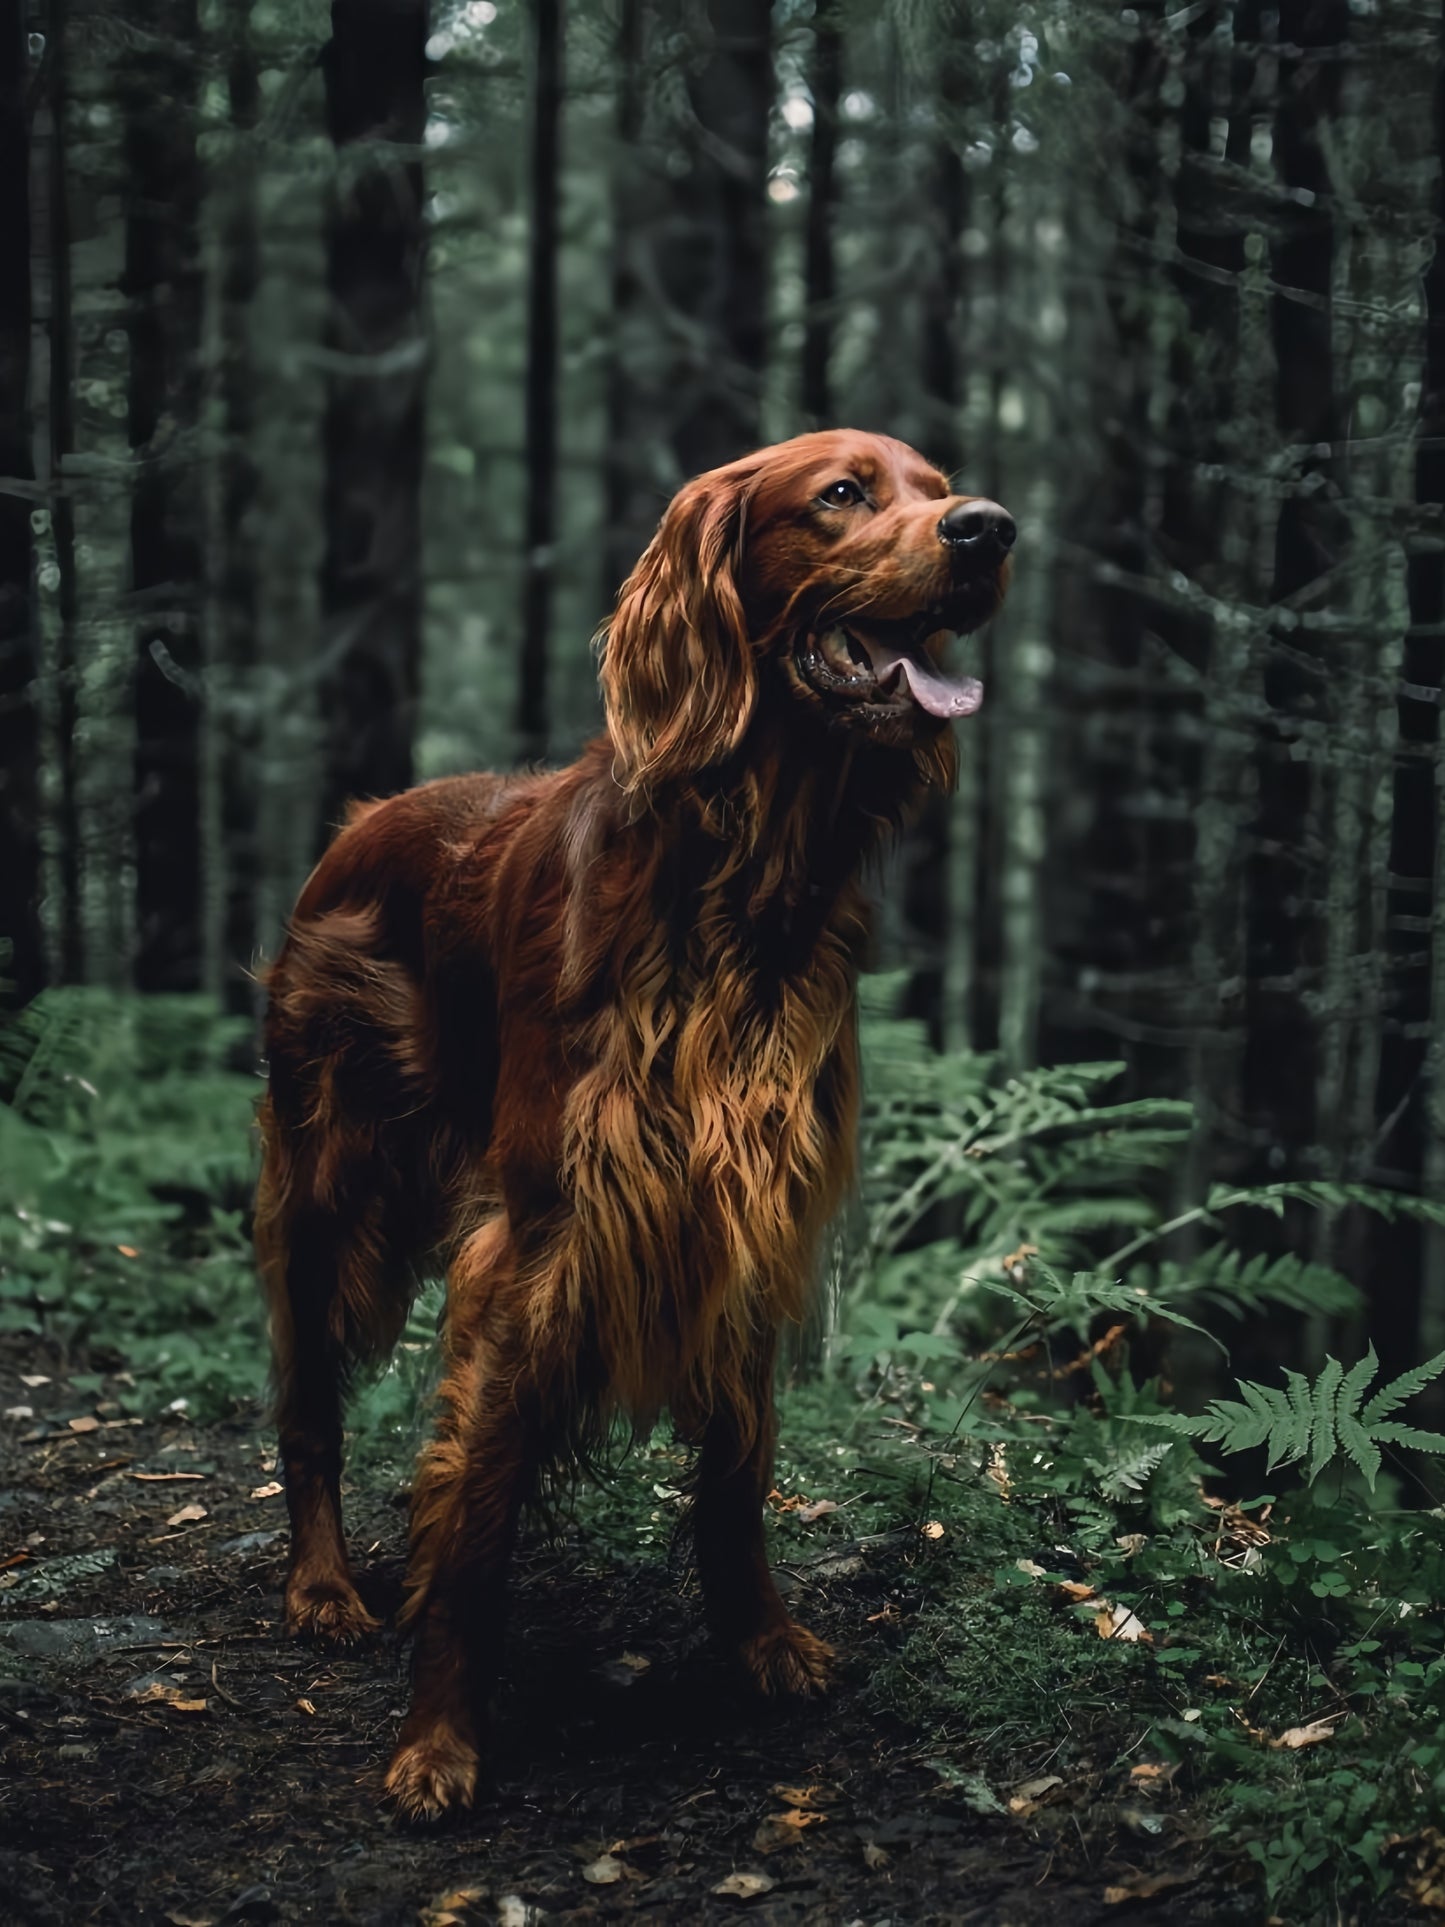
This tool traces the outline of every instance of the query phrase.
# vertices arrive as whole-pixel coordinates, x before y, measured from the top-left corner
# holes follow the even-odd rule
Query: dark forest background
[[[464,0],[5,0],[0,7],[0,917],[13,1003],[56,984],[206,994],[248,1019],[292,897],[347,800],[462,768],[569,757],[598,723],[590,637],[675,486],[697,470],[817,424],[886,429],[1013,510],[1021,529],[1015,593],[975,651],[988,701],[963,735],[962,783],[899,851],[883,897],[880,948],[939,1047],[998,1052],[1006,1068],[1123,1057],[1122,1096],[1188,1098],[1197,1120],[1179,1191],[1307,1177],[1445,1197],[1445,957],[1440,720],[1445,618],[1445,257],[1442,253],[1442,13],[1409,0],[1216,0],[1119,8],[1089,0]],[[1438,1228],[1347,1213],[1281,1219],[1273,1246],[1330,1259],[1361,1286],[1386,1369],[1445,1348],[1445,1251]],[[1311,1367],[1339,1336],[1316,1316],[1279,1341]]]

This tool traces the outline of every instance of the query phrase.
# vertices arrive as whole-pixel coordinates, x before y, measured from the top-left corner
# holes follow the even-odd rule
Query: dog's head
[[[944,666],[945,648],[995,614],[1007,587],[1016,528],[1005,510],[985,498],[952,493],[947,480],[911,448],[891,438],[852,431],[826,431],[796,438],[700,476],[680,491],[623,589],[604,639],[602,685],[619,780],[630,790],[648,790],[716,764],[738,749],[759,712],[770,707],[883,750],[926,754],[950,721],[971,715],[983,697],[979,683]]]

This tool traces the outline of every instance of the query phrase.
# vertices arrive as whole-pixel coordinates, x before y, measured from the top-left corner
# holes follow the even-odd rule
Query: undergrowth
[[[1232,1383],[1199,1414],[1180,1411],[1139,1359],[1158,1360],[1169,1331],[1222,1350],[1239,1319],[1308,1314],[1348,1331],[1364,1311],[1352,1282],[1326,1263],[1251,1246],[1258,1213],[1350,1207],[1445,1217],[1439,1206],[1345,1186],[1222,1188],[1166,1218],[1159,1207],[1191,1127],[1184,1105],[1108,1102],[1112,1065],[1068,1066],[1007,1078],[989,1058],[932,1053],[920,1028],[890,1015],[894,986],[877,980],[865,990],[866,1110],[861,1201],[834,1254],[822,1366],[786,1389],[774,1511],[774,1558],[784,1570],[866,1572],[880,1599],[871,1623],[885,1659],[851,1686],[922,1732],[933,1768],[954,1798],[1059,1838],[1106,1823],[1137,1844],[1141,1899],[1208,1867],[1234,1871],[1242,1916],[1392,1918],[1445,1897],[1445,1844],[1434,1820],[1445,1800],[1445,1515],[1419,1480],[1445,1439],[1410,1423],[1408,1400],[1445,1367],[1440,1357],[1380,1386],[1373,1352],[1274,1384]],[[236,1031],[193,999],[131,1001],[67,990],[0,1027],[0,1329],[38,1334],[74,1368],[127,1373],[121,1400],[142,1411],[183,1401],[197,1418],[249,1406],[264,1388],[264,1338],[245,1235],[256,1080],[235,1071]],[[439,1293],[419,1299],[396,1357],[353,1407],[358,1476],[402,1476],[426,1422]],[[673,1543],[686,1460],[661,1432],[576,1501],[591,1534],[631,1556]]]

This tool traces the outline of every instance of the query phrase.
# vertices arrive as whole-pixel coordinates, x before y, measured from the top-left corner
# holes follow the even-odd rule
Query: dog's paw
[[[385,1797],[393,1803],[404,1820],[420,1823],[434,1822],[449,1813],[471,1808],[480,1768],[477,1749],[465,1736],[446,1724],[437,1724],[416,1738],[403,1741],[398,1747],[385,1778]]]
[[[828,1690],[835,1658],[832,1648],[797,1623],[786,1619],[747,1640],[738,1648],[742,1664],[756,1690],[766,1698],[805,1698],[819,1696]]]
[[[356,1646],[367,1643],[380,1632],[381,1622],[364,1607],[353,1585],[346,1579],[306,1579],[297,1575],[288,1584],[286,1594],[286,1621],[288,1630],[295,1636],[311,1639],[332,1647]]]

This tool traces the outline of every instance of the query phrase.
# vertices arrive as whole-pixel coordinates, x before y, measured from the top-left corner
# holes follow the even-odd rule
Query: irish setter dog
[[[386,1355],[402,1328],[419,1265],[445,1264],[448,1279],[439,1428],[416,1471],[404,1624],[415,1635],[413,1695],[385,1787],[405,1816],[427,1818],[472,1802],[502,1632],[506,1571],[521,1508],[542,1474],[582,1463],[618,1415],[645,1429],[663,1407],[698,1452],[691,1490],[697,1566],[710,1624],[764,1695],[810,1695],[826,1686],[831,1650],[790,1618],[770,1575],[761,1519],[774,1446],[773,1361],[780,1327],[804,1315],[822,1231],[850,1186],[858,1097],[853,975],[865,926],[864,862],[929,787],[946,788],[955,772],[950,722],[978,708],[980,685],[941,666],[945,641],[992,616],[1006,588],[1015,525],[996,503],[960,495],[912,449],[883,436],[843,431],[809,434],[707,473],[681,490],[622,590],[600,652],[606,731],[565,770],[449,778],[355,809],[304,888],[271,978],[257,1245],[270,1310],[292,1548],[285,1611],[293,1631],[347,1643],[374,1632],[348,1566],[339,1502],[342,1391],[354,1366]]]

